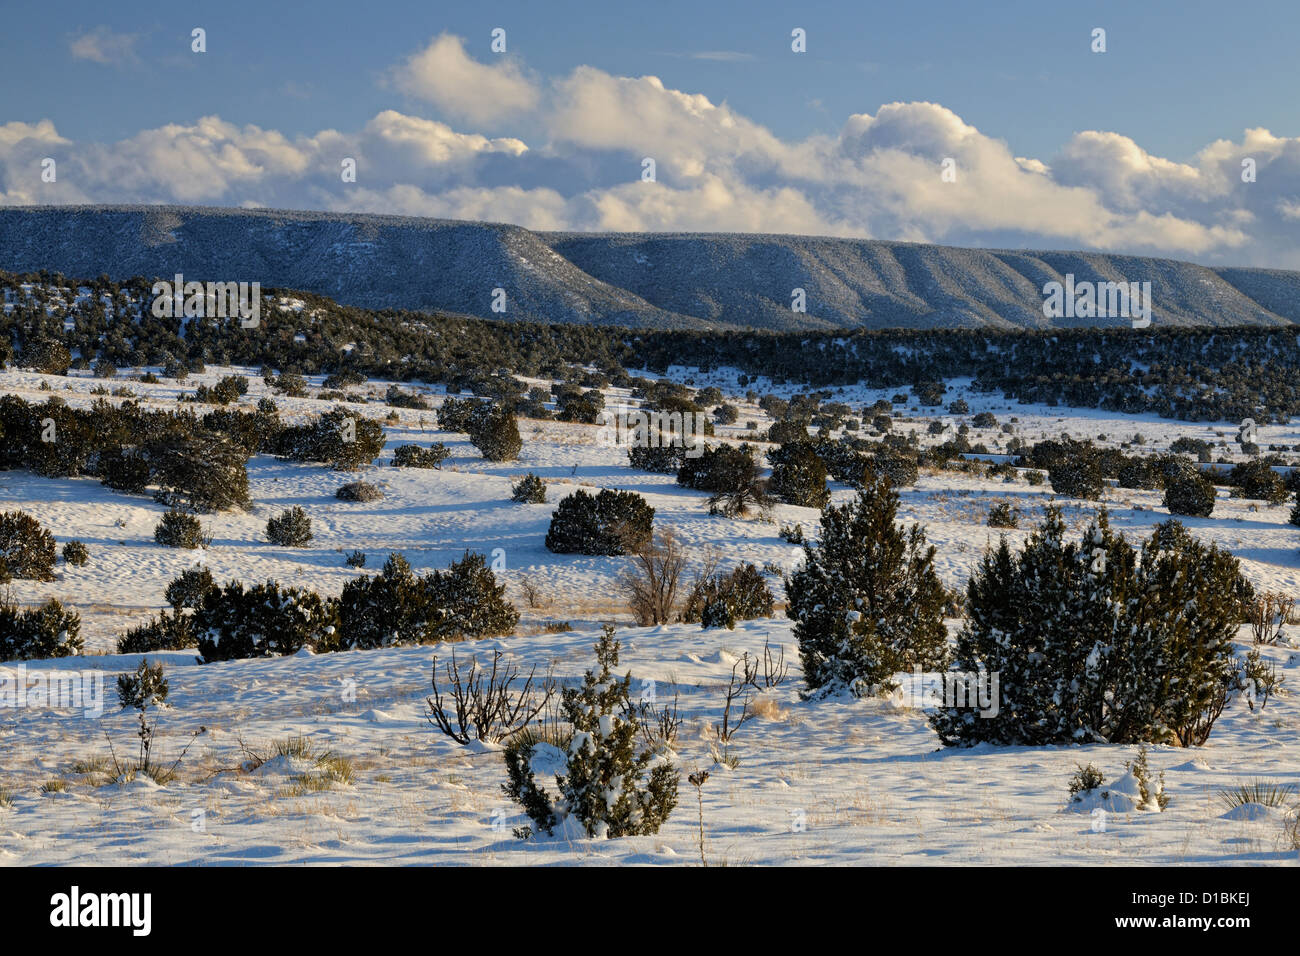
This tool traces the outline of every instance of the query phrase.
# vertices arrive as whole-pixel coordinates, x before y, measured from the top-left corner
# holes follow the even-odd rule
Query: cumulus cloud
[[[474,122],[487,123],[535,108],[540,98],[539,90],[515,61],[502,54],[493,54],[498,61],[491,65],[477,62],[465,51],[463,38],[444,33],[433,39],[427,47],[409,58],[391,73],[396,86],[405,93],[432,103],[449,115]]]
[[[670,88],[654,76],[623,77],[583,65],[549,85],[544,94],[515,67],[475,64],[458,38],[442,36],[405,65],[407,83],[421,82],[428,99],[467,118],[462,126],[385,108],[358,128],[292,136],[214,116],[143,130],[116,143],[80,144],[63,139],[48,120],[0,124],[0,200],[7,202],[169,202],[319,208],[508,222],[543,230],[778,232],[901,239],[960,245],[1121,251],[1236,264],[1300,268],[1300,140],[1257,129],[1209,144],[1187,162],[1152,155],[1132,139],[1109,131],[1079,131],[1051,157],[1019,157],[1008,143],[985,134],[939,103],[895,102],[847,118],[837,133],[789,140],[706,96]],[[538,136],[488,136],[472,120],[499,119],[511,103],[534,110],[527,127]],[[59,184],[41,184],[38,165],[45,155],[59,158]],[[345,157],[357,161],[357,182],[342,183],[339,165]],[[641,181],[644,157],[655,159],[656,181]],[[1256,171],[1254,181],[1242,180],[1245,161]],[[506,92],[479,99],[494,82]],[[956,178],[941,175],[947,159]]]
[[[69,50],[73,58],[109,65],[119,66],[136,62],[135,44],[139,35],[115,32],[106,26],[100,25],[69,38]]]

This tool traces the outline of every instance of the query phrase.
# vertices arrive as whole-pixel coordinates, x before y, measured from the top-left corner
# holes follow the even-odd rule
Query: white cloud
[[[429,98],[496,120],[503,102],[530,103],[538,110],[529,128],[546,132],[535,142],[385,109],[359,128],[296,136],[213,117],[148,129],[111,144],[71,144],[47,121],[0,124],[0,198],[7,202],[168,202],[320,208],[501,221],[547,230],[776,232],[890,238],[976,246],[1126,251],[1226,263],[1294,267],[1300,264],[1295,231],[1300,210],[1300,140],[1247,129],[1239,141],[1216,140],[1186,163],[1154,156],[1129,137],[1106,131],[1079,131],[1053,157],[1018,157],[1007,143],[985,134],[939,103],[891,103],[847,118],[838,134],[787,140],[707,96],[671,89],[656,77],[618,77],[584,65],[552,84],[545,97],[513,68],[473,63],[456,37],[442,36],[415,58],[406,80],[424,77]],[[59,158],[59,184],[40,184],[39,163],[43,155]],[[340,160],[357,159],[357,183],[340,182]],[[456,84],[455,101],[439,84],[465,70],[470,90]],[[483,88],[504,81],[509,95],[480,104]],[[655,158],[658,182],[640,182],[641,159]],[[1241,181],[1242,159],[1255,161],[1256,182]],[[956,182],[943,181],[940,163],[955,160]]]
[[[535,108],[539,99],[539,90],[514,60],[508,59],[506,54],[491,54],[498,61],[491,65],[478,62],[469,56],[460,37],[444,33],[433,39],[426,48],[410,57],[392,72],[392,78],[398,88],[408,94],[432,103],[449,115],[474,122],[487,123]]]
[[[106,26],[100,25],[69,38],[69,49],[72,56],[76,59],[86,60],[106,65],[120,66],[136,62],[135,44],[138,38],[137,34],[118,33]]]

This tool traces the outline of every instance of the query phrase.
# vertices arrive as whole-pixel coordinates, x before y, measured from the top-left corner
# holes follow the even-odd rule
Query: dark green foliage
[[[773,467],[767,491],[789,504],[820,509],[830,501],[830,493],[826,485],[827,468],[810,444],[802,442],[790,445],[783,445],[768,454]]]
[[[1119,470],[1118,477],[1118,487],[1147,490],[1159,488],[1163,483],[1163,477],[1150,458],[1129,458]]]
[[[581,489],[561,500],[553,515],[545,541],[546,548],[555,553],[573,553],[591,555],[620,555],[634,551],[650,540],[653,530],[654,509],[648,505],[643,497],[635,493],[605,489],[593,496]]]
[[[1019,514],[1018,509],[1012,508],[1008,502],[998,502],[991,507],[987,519],[988,526],[995,528],[1013,529],[1017,527]]]
[[[809,422],[803,419],[795,420],[783,419],[773,423],[768,430],[766,437],[767,441],[780,444],[805,441],[809,440],[808,428]]]
[[[684,456],[677,475],[677,483],[685,487],[708,492],[723,492],[733,490],[749,481],[756,468],[752,447],[745,445],[737,446],[720,445],[705,448],[701,454],[693,458]]]
[[[1288,495],[1285,479],[1265,462],[1253,461],[1236,465],[1229,474],[1228,481],[1233,487],[1233,497],[1239,497],[1263,500],[1275,505],[1285,501]]]
[[[470,434],[471,441],[487,461],[497,462],[516,460],[522,447],[522,440],[519,434],[514,412],[507,408],[501,408],[484,417]]]
[[[156,543],[168,547],[192,549],[208,546],[209,539],[204,536],[200,520],[195,516],[176,508],[165,513],[156,528],[154,534]]]
[[[355,470],[371,463],[378,457],[385,444],[383,429],[380,424],[349,409],[336,407],[311,424],[286,428],[281,433],[278,443],[278,454],[291,460],[323,462],[338,470]]]
[[[134,494],[141,494],[147,489],[151,476],[149,461],[145,454],[135,448],[117,447],[106,451],[99,456],[98,471],[104,485],[114,490]]]
[[[151,665],[147,659],[143,659],[133,674],[122,674],[117,677],[117,689],[120,707],[143,711],[151,707],[157,708],[164,705],[169,692],[169,683],[164,675],[163,665],[159,662]]]
[[[58,600],[51,598],[34,610],[20,609],[9,600],[0,598],[0,660],[40,659],[79,655],[84,648],[80,632],[80,618],[78,612],[66,610]]]
[[[1103,741],[1114,743],[1155,742],[1186,746],[1204,742],[1236,677],[1233,650],[1240,576],[1236,558],[1193,540],[1177,522],[1162,524],[1138,553],[1110,529],[1104,511],[1078,544],[1067,542],[1060,512],[1053,508],[1019,554],[1012,553],[1005,539],[986,555],[967,587],[967,621],[959,637],[955,663],[959,671],[998,674],[997,713],[989,716],[958,705],[941,708],[930,718],[944,743],[1046,744]]]
[[[629,464],[633,468],[663,474],[676,474],[683,466],[687,449],[681,444],[661,444],[657,446],[645,445],[634,445],[628,449]]]
[[[620,679],[612,674],[619,661],[619,643],[613,638],[614,628],[606,625],[596,649],[598,671],[586,671],[582,686],[562,689],[561,715],[572,727],[563,773],[539,785],[530,764],[538,741],[525,737],[504,751],[509,781],[502,790],[527,812],[536,830],[549,834],[569,816],[588,838],[613,838],[657,833],[676,805],[679,776],[677,769],[642,745],[638,712],[630,698],[631,673]],[[515,833],[525,838],[535,831],[527,826]]]
[[[538,476],[530,472],[523,477],[520,481],[512,485],[512,501],[520,503],[546,503],[546,485]]]
[[[312,539],[311,522],[309,517],[300,506],[294,506],[279,515],[268,520],[266,533],[269,541],[273,544],[286,547],[306,547]]]
[[[41,581],[50,581],[54,579],[54,568],[56,557],[56,544],[53,535],[41,526],[39,521],[22,511],[0,512],[0,584],[17,578]]]
[[[433,407],[428,400],[421,396],[406,391],[395,385],[388,387],[385,399],[385,403],[393,407],[420,410],[428,410]]]
[[[1049,467],[1048,477],[1054,493],[1065,496],[1095,500],[1100,498],[1106,486],[1100,466],[1095,457],[1088,455],[1082,455],[1078,457],[1061,460]]]
[[[190,648],[198,646],[190,616],[177,608],[169,612],[164,610],[144,624],[129,628],[117,641],[116,649],[118,654],[139,653]]]
[[[336,499],[354,502],[371,502],[381,500],[385,497],[382,490],[373,484],[365,481],[348,482],[336,489]]]
[[[700,582],[690,595],[682,614],[684,621],[699,621],[703,627],[719,627],[734,628],[736,621],[771,617],[774,609],[774,598],[761,573],[751,562],[737,566],[728,575],[717,574]]]
[[[354,550],[345,557],[345,562],[349,567],[360,568],[365,566],[367,557],[365,552],[358,550]]]
[[[1212,514],[1216,500],[1216,490],[1212,481],[1198,473],[1175,479],[1167,484],[1162,504],[1174,515],[1202,517],[1208,517]]]
[[[850,690],[860,694],[874,687],[888,687],[893,673],[917,665],[929,669],[943,666],[947,658],[947,633],[942,619],[946,593],[933,567],[934,547],[926,547],[924,533],[917,524],[905,533],[895,522],[899,498],[886,481],[877,479],[863,487],[854,502],[822,510],[822,540],[805,544],[805,566],[792,574],[785,585],[789,601],[786,613],[793,620],[809,693]]]
[[[24,345],[17,362],[22,367],[28,367],[45,374],[56,375],[65,375],[72,363],[71,355],[67,347],[60,342],[52,339],[42,339]]]
[[[337,650],[411,644],[459,638],[474,639],[511,633],[518,622],[518,612],[504,599],[505,585],[499,585],[482,555],[469,552],[446,569],[416,576],[402,555],[392,554],[379,574],[359,577],[345,584],[338,602],[338,630],[325,649]]]
[[[293,654],[304,647],[312,647],[332,637],[335,625],[334,606],[312,591],[291,587],[282,587],[274,579],[247,588],[240,582],[232,582],[206,593],[191,621],[203,662]]]
[[[435,442],[427,450],[416,445],[410,444],[400,446],[395,449],[392,461],[393,466],[440,469],[442,464],[450,454],[449,450],[442,442]]]
[[[849,479],[860,485],[882,477],[893,487],[898,488],[914,485],[919,477],[919,469],[916,457],[912,454],[884,446],[880,446],[866,458],[858,474]]]
[[[169,583],[164,593],[165,600],[174,610],[189,609],[193,610],[200,606],[205,595],[216,588],[212,572],[206,567],[197,567],[182,571],[180,575]]]
[[[89,550],[85,544],[78,540],[73,540],[66,543],[62,551],[65,564],[79,567],[85,565],[89,559]]]
[[[249,452],[233,441],[217,436],[201,435],[191,438],[179,438],[163,442],[156,449],[151,447],[149,455],[154,481],[161,490],[154,496],[163,503],[196,511],[217,511],[235,508],[248,509],[252,507],[246,468]]]

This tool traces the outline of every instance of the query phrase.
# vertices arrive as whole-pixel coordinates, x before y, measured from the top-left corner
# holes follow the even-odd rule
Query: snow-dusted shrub
[[[447,431],[463,433],[469,435],[476,431],[480,422],[492,412],[491,403],[478,399],[460,399],[449,396],[438,410],[438,426]]]
[[[345,563],[350,567],[360,568],[365,566],[366,562],[366,553],[359,550],[354,550],[345,557]]]
[[[321,462],[340,470],[355,470],[373,462],[383,449],[385,442],[383,426],[351,409],[335,407],[310,424],[285,428],[278,437],[277,448],[278,454],[291,460]]]
[[[209,539],[203,535],[201,523],[197,517],[179,509],[173,509],[165,513],[155,529],[154,535],[156,543],[168,547],[192,549],[208,546]]]
[[[212,573],[207,567],[197,567],[184,570],[167,585],[164,594],[165,600],[173,609],[195,609],[200,605],[204,595],[217,588]]]
[[[553,515],[545,541],[546,548],[555,553],[574,553],[590,555],[619,555],[629,553],[642,546],[650,540],[653,530],[654,509],[638,493],[604,489],[594,496],[580,489],[561,500]]]
[[[987,526],[995,528],[1015,529],[1018,525],[1018,509],[1014,509],[1008,502],[998,502],[991,507],[987,518]]]
[[[701,623],[704,628],[719,627],[734,628],[736,621],[771,617],[774,607],[774,598],[761,573],[752,563],[746,563],[738,566],[728,574],[716,574],[699,581],[690,594],[682,615],[684,620]]]
[[[62,551],[65,564],[72,566],[83,566],[89,561],[89,550],[85,544],[78,540],[73,540],[66,543]]]
[[[830,493],[826,485],[827,468],[821,459],[806,441],[781,446],[767,455],[773,467],[768,486],[769,492],[789,504],[820,509],[830,501]]]
[[[153,480],[161,489],[154,497],[162,503],[198,511],[215,511],[237,508],[247,509],[251,507],[246,465],[250,452],[240,444],[224,437],[202,434],[192,437],[178,437],[151,444],[147,452]]]
[[[1216,488],[1210,480],[1198,473],[1174,479],[1167,484],[1163,498],[1163,505],[1174,515],[1208,517],[1212,514],[1216,500]]]
[[[361,481],[347,483],[339,487],[336,492],[336,498],[341,500],[355,502],[371,502],[384,499],[384,492],[372,483]]]
[[[509,777],[502,790],[522,807],[534,823],[514,831],[522,839],[537,833],[553,834],[557,828],[574,836],[603,839],[657,833],[676,805],[679,773],[672,764],[643,744],[637,709],[630,700],[631,673],[618,680],[612,672],[619,662],[619,644],[614,638],[614,628],[606,625],[595,648],[598,671],[586,671],[582,687],[562,689],[561,717],[573,728],[565,750],[523,734],[506,748],[504,755]]]
[[[471,441],[487,461],[494,462],[512,461],[516,459],[522,447],[522,440],[519,434],[513,410],[508,408],[498,408],[475,424],[475,428],[470,434]]]
[[[392,462],[394,467],[407,467],[440,469],[442,464],[450,455],[450,451],[442,442],[435,442],[427,450],[412,444],[399,446],[394,451]]]
[[[1184,746],[1204,743],[1237,679],[1232,641],[1237,628],[1240,571],[1235,557],[1214,547],[1205,547],[1173,521],[1159,527],[1138,553],[1110,529],[1104,511],[1077,544],[1065,540],[1066,529],[1058,509],[1053,509],[1017,555],[1004,540],[985,557],[967,585],[967,620],[957,642],[956,669],[999,676],[996,714],[953,705],[937,710],[930,719],[945,744],[1063,744],[1097,741],[1116,743],[1156,742]]]
[[[1077,765],[1076,773],[1071,778],[1068,789],[1071,799],[1076,801],[1081,799],[1080,795],[1095,790],[1104,784],[1104,774],[1090,762],[1087,766]]]
[[[325,647],[335,650],[421,643],[456,638],[479,638],[510,633],[518,623],[518,612],[504,597],[505,585],[499,584],[482,555],[469,552],[445,569],[417,576],[402,555],[392,553],[379,574],[360,577],[346,583],[338,600],[338,629]]]
[[[1229,474],[1228,480],[1233,486],[1232,497],[1238,497],[1263,500],[1275,505],[1285,501],[1289,494],[1285,479],[1266,463],[1259,461],[1252,461],[1235,465]]]
[[[512,501],[520,503],[546,503],[546,485],[538,476],[530,472],[523,477],[519,482],[512,485]]]
[[[80,633],[80,616],[75,610],[66,610],[58,600],[51,598],[34,610],[20,609],[8,600],[0,599],[0,660],[33,659],[72,656],[82,653],[83,643]]]
[[[324,601],[313,591],[291,587],[283,587],[272,579],[247,588],[240,582],[230,582],[205,594],[192,622],[203,662],[293,654],[304,647],[312,647],[333,637],[336,620],[334,603]]]
[[[145,491],[151,479],[151,471],[147,457],[140,451],[132,448],[118,447],[103,451],[99,457],[97,470],[102,483],[108,488],[126,493],[139,494]]]
[[[821,541],[804,543],[805,565],[787,579],[788,615],[793,621],[809,693],[866,690],[872,686],[887,687],[893,674],[917,665],[930,670],[946,664],[947,634],[943,621],[945,590],[934,569],[934,548],[926,546],[924,533],[918,524],[905,533],[895,522],[899,498],[886,481],[874,478],[850,504],[823,508]]]
[[[56,544],[53,535],[41,526],[39,521],[22,511],[0,512],[0,584],[16,578],[44,581],[53,580],[56,555]]]
[[[71,355],[67,347],[57,340],[44,338],[24,344],[16,364],[45,374],[58,375],[65,375],[72,363]]]
[[[713,493],[725,493],[734,491],[752,482],[758,471],[753,448],[748,445],[735,446],[721,445],[706,448],[695,458],[683,457],[677,476],[677,483],[685,487]]]
[[[294,506],[279,515],[268,520],[266,529],[268,540],[273,544],[286,547],[306,547],[312,539],[311,522],[310,518],[300,506]]]
[[[1048,477],[1054,493],[1060,495],[1094,500],[1100,498],[1106,485],[1100,466],[1095,457],[1087,454],[1080,454],[1056,462],[1049,468]]]
[[[144,624],[130,628],[117,640],[116,649],[118,654],[143,653],[164,650],[175,650],[197,646],[197,640],[194,634],[191,617],[178,608],[170,612],[164,610]]]
[[[858,475],[852,479],[860,484],[872,478],[883,478],[896,488],[914,485],[919,477],[919,466],[915,456],[894,448],[880,447],[865,459],[866,460]]]

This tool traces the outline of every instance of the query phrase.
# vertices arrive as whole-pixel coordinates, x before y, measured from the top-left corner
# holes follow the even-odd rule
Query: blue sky
[[[1300,267],[1300,96],[1296,49],[1300,4],[1283,2],[913,3],[617,3],[274,3],[7,3],[0,71],[0,202],[134,201],[328,208],[509,220],[540,228],[806,231],[969,244],[1163,252],[1180,258]],[[927,179],[948,156],[956,160],[957,181],[941,192]],[[345,189],[333,170],[345,155],[358,159],[358,182]],[[642,157],[657,159],[657,183],[636,193]],[[61,162],[56,184],[32,176],[47,155]],[[1237,170],[1245,157],[1255,160],[1259,177],[1244,190]],[[792,27],[807,30],[807,53],[790,51]],[[207,31],[207,53],[190,52],[190,30]],[[507,30],[504,56],[488,48],[495,26]],[[1092,28],[1106,29],[1106,53],[1090,51]]]

